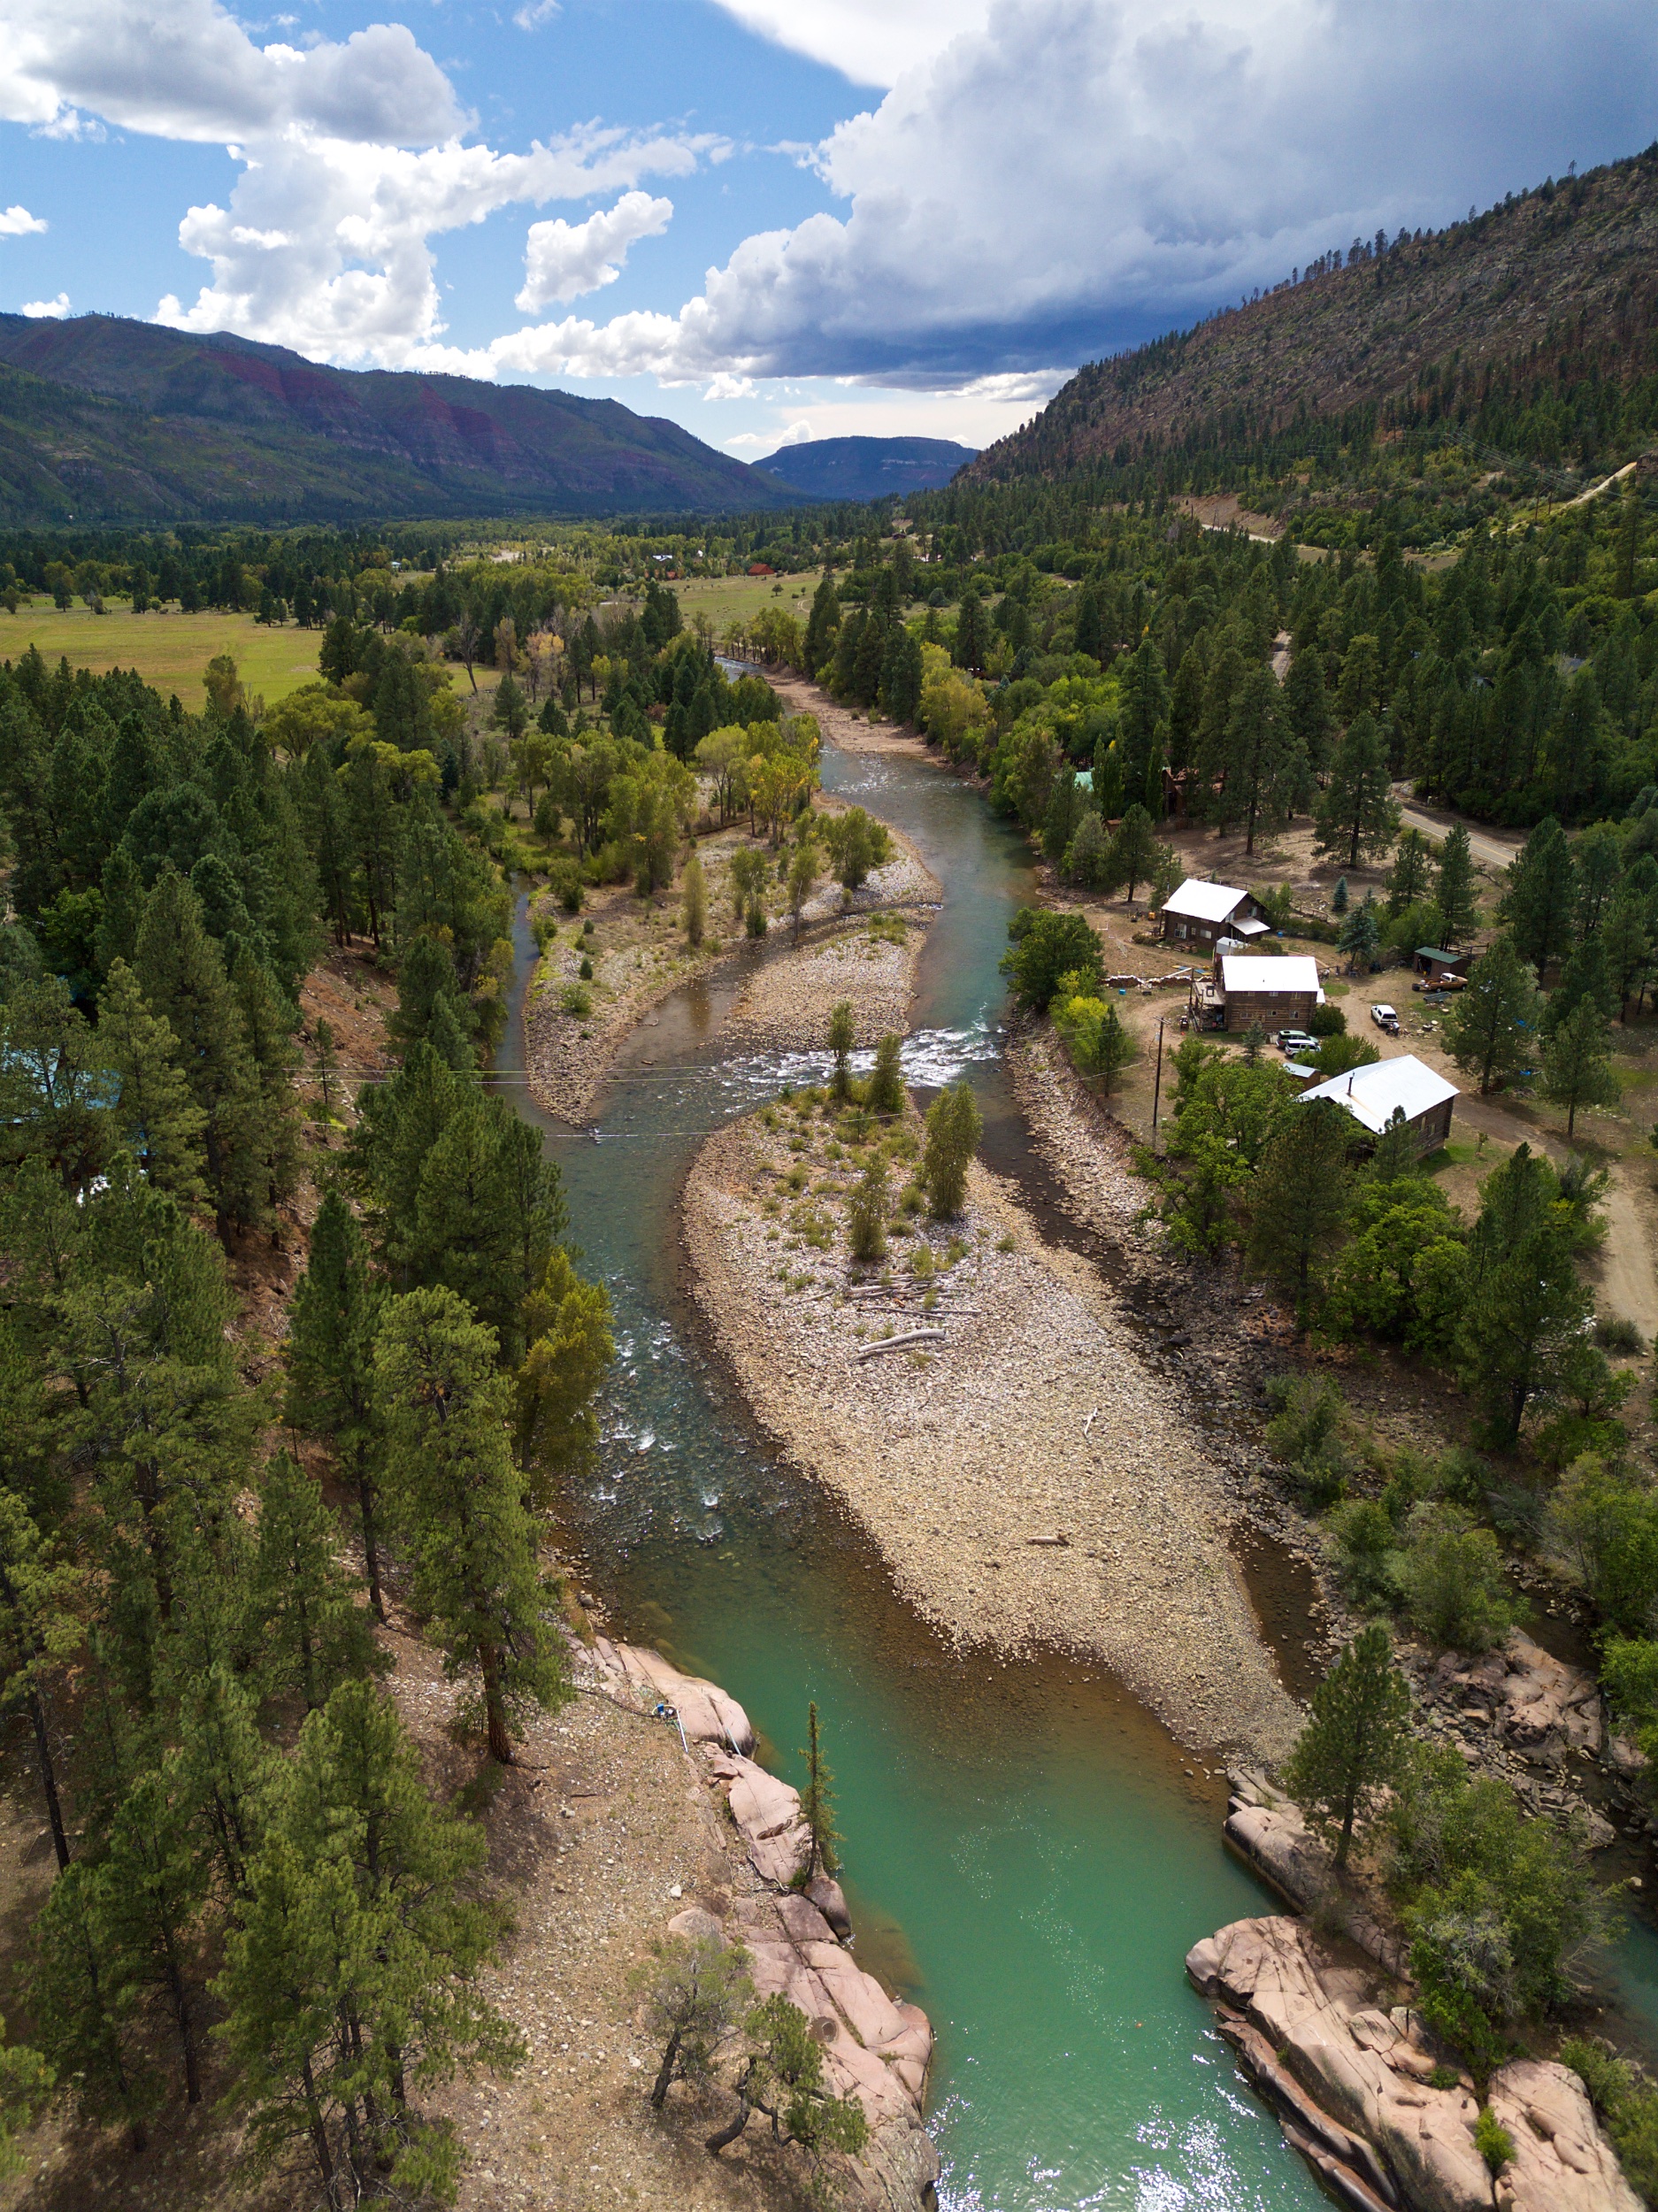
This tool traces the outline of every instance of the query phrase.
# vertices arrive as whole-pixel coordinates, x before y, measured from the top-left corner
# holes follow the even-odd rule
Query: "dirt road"
[[[1408,798],[1409,785],[1395,785],[1394,795],[1401,802],[1401,822],[1438,842],[1460,821],[1469,831],[1471,855],[1477,863],[1501,872],[1507,869],[1524,841],[1519,836],[1479,826],[1448,810],[1427,807],[1424,803]]]

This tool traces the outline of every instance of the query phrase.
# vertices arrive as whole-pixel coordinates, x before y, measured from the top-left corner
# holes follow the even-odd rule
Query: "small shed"
[[[1221,1021],[1216,1025],[1232,1033],[1255,1027],[1268,1034],[1285,1028],[1305,1028],[1316,1006],[1324,1002],[1315,959],[1309,956],[1225,956],[1217,961]]]
[[[1222,935],[1245,940],[1266,933],[1270,926],[1260,918],[1257,902],[1247,889],[1188,878],[1165,901],[1161,910],[1161,935],[1164,940],[1213,946]]]
[[[1413,1055],[1402,1055],[1361,1065],[1301,1092],[1302,1099],[1330,1098],[1350,1114],[1370,1140],[1379,1136],[1397,1111],[1402,1111],[1421,1154],[1435,1150],[1448,1141],[1457,1087]]]
[[[1449,977],[1462,979],[1466,977],[1473,958],[1472,951],[1459,953],[1432,947],[1416,948],[1414,958],[1416,972],[1428,979],[1430,988]]]

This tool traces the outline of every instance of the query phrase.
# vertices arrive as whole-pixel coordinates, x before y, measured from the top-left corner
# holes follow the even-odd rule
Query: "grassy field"
[[[319,631],[257,625],[251,616],[215,613],[149,612],[137,617],[116,603],[102,617],[80,605],[63,612],[39,599],[12,615],[0,606],[0,660],[15,661],[33,642],[51,664],[66,656],[71,664],[103,672],[115,667],[132,668],[165,694],[176,691],[188,710],[200,710],[202,673],[213,657],[228,651],[234,658],[246,687],[272,703],[305,683],[319,680],[316,659],[322,638]]]
[[[717,636],[732,619],[749,620],[764,607],[776,606],[804,620],[821,573],[814,570],[794,577],[763,578],[736,577],[682,580],[674,585],[687,626],[698,614],[706,615],[715,626]],[[780,595],[773,591],[774,583],[783,586]]]

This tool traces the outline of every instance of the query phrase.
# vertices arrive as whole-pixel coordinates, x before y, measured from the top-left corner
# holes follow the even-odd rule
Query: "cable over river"
[[[727,1687],[750,1711],[768,1762],[798,1783],[809,1699],[818,1702],[834,1784],[861,1962],[925,2005],[939,2037],[931,2124],[943,2162],[940,2199],[954,2212],[1080,2212],[1081,2207],[1309,2212],[1325,2201],[1267,2113],[1243,2086],[1181,1969],[1188,1947],[1230,1920],[1273,1909],[1270,1900],[1220,1848],[1221,1786],[1109,1680],[1060,1658],[1017,1662],[952,1650],[900,1603],[869,1544],[809,1482],[779,1464],[702,1340],[681,1279],[675,1202],[689,1163],[706,1133],[825,1064],[811,1058],[728,1056],[719,1031],[741,974],[684,986],[630,1041],[594,1112],[600,1141],[541,1115],[523,1079],[521,1010],[535,955],[521,902],[514,1003],[499,1074],[564,1171],[575,1241],[610,1291],[618,1344],[596,1464],[572,1504],[568,1533],[618,1629]],[[825,749],[824,782],[906,832],[946,890],[925,949],[906,1071],[918,1087],[968,1072],[979,1093],[994,1164],[1015,1166],[1025,1142],[999,1054],[1000,959],[1010,913],[1032,890],[1026,854],[971,790],[919,760]]]

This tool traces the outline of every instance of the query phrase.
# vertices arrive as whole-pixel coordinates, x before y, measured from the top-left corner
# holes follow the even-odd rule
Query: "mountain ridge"
[[[963,483],[988,484],[1155,463],[1172,488],[1178,462],[1247,451],[1263,467],[1293,461],[1295,433],[1319,424],[1364,434],[1382,443],[1431,426],[1561,474],[1585,472],[1658,429],[1658,145],[1623,162],[1520,193],[1445,230],[1355,245],[1208,321],[1081,369],[1031,423],[986,449],[964,472]],[[1224,476],[1188,467],[1186,489],[1218,488]]]
[[[199,336],[116,317],[88,316],[57,321],[0,314],[0,518],[13,524],[153,518],[216,521],[468,516],[532,511],[565,515],[752,509],[787,503],[787,493],[665,419],[641,417],[617,401],[443,375],[337,369],[231,333]]]
[[[853,435],[803,442],[786,447],[752,465],[756,471],[787,488],[824,500],[869,500],[944,486],[974,457],[976,449],[953,441],[908,435],[887,437]]]

